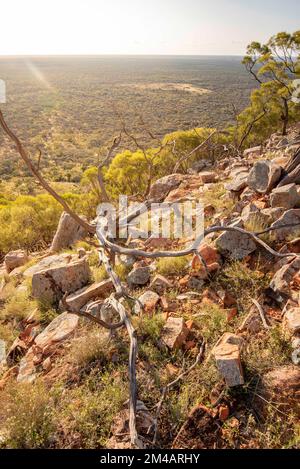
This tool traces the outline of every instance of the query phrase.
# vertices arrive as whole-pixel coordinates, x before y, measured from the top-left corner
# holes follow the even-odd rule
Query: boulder
[[[272,191],[270,198],[270,203],[271,207],[282,207],[287,209],[291,209],[295,207],[299,201],[299,197],[296,184],[288,184],[277,188]]]
[[[265,194],[271,190],[276,184],[279,180],[282,172],[282,168],[269,160],[264,160],[262,161],[257,161],[252,168],[249,174],[248,181],[248,186],[255,191],[262,194]]]
[[[170,191],[177,188],[184,179],[185,176],[181,174],[172,174],[162,178],[158,180],[152,185],[150,190],[149,197],[153,202],[159,202],[163,200],[168,195]]]
[[[55,252],[72,246],[73,244],[87,236],[88,234],[87,230],[80,225],[74,220],[72,216],[65,212],[63,212],[60,218],[58,226],[50,248],[50,252]]]
[[[35,339],[35,344],[43,351],[53,345],[61,342],[68,338],[75,330],[78,324],[79,318],[77,315],[64,312],[56,317]]]
[[[9,273],[15,269],[22,266],[27,263],[29,259],[27,254],[25,251],[21,250],[15,250],[17,251],[12,251],[7,254],[6,255],[4,259],[4,264],[7,272]]]
[[[246,234],[233,231],[226,231],[218,237],[216,241],[216,245],[219,251],[226,257],[230,257],[231,259],[238,260],[244,259],[247,256],[256,250],[256,244],[251,237]],[[241,228],[242,224],[240,220],[229,226],[232,226]]]
[[[135,313],[138,314],[142,311],[141,305],[146,313],[154,312],[160,298],[158,294],[150,290],[145,292],[138,298],[139,302],[135,304]]]
[[[155,291],[158,295],[162,295],[166,290],[172,288],[172,285],[167,278],[159,274],[157,274],[153,279],[150,285],[151,290]]]
[[[299,233],[300,229],[300,209],[292,209],[285,212],[278,220],[274,222],[271,226],[279,228],[274,231],[275,238],[276,236],[277,241],[284,241],[288,237],[294,234]],[[293,227],[289,226],[280,228],[280,227],[285,225],[297,225]]]
[[[297,258],[289,263],[282,266],[275,274],[270,284],[270,287],[274,292],[282,294],[289,295],[290,291],[290,284],[294,277],[300,270],[300,259]]]
[[[75,260],[71,260],[68,264],[59,265],[34,273],[32,279],[32,297],[53,303],[59,301],[66,292],[73,292],[80,289],[88,283],[91,275],[89,265],[86,258],[80,259]]]
[[[188,335],[189,330],[186,326],[184,319],[175,317],[169,317],[165,325],[162,330],[161,337],[162,343],[168,347],[169,349],[173,350],[181,348],[185,341]]]
[[[147,266],[143,267],[139,267],[135,268],[128,274],[127,279],[129,285],[134,286],[142,286],[148,283],[150,279],[151,269]]]
[[[284,327],[286,327],[291,334],[295,334],[300,332],[300,309],[299,307],[297,308],[293,308],[286,312],[284,318]]]
[[[113,288],[113,284],[111,280],[107,279],[98,283],[95,283],[89,286],[83,288],[70,295],[66,298],[66,302],[68,306],[70,311],[79,312],[81,308],[85,305],[91,300],[100,297],[108,296]]]
[[[229,333],[225,333],[218,342],[214,348],[213,352],[216,362],[217,367],[220,373],[224,379],[228,387],[232,387],[244,384],[244,380],[242,367],[240,353],[241,348],[242,344],[242,340],[239,336]]]

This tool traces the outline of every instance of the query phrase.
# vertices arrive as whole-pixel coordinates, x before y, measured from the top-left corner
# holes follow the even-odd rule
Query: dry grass
[[[183,276],[187,270],[188,267],[189,257],[184,256],[186,257],[178,257],[162,258],[157,261],[157,269],[158,273],[159,273],[166,276],[181,275]]]

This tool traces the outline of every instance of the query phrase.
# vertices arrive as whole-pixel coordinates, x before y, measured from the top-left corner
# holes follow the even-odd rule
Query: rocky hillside
[[[274,134],[264,146],[246,150],[241,158],[227,158],[211,168],[208,163],[200,173],[170,175],[154,183],[149,196],[169,202],[200,199],[204,202],[205,226],[230,228],[207,233],[197,255],[156,259],[118,256],[116,260],[116,271],[128,292],[133,312],[131,318],[138,338],[137,382],[138,388],[137,429],[144,446],[167,448],[299,448],[300,346],[300,186],[297,181],[282,185],[286,164],[299,147],[300,127],[295,126],[285,138]],[[122,328],[104,328],[103,324],[118,324],[118,316],[108,300],[114,286],[99,261],[96,247],[86,239],[86,234],[67,214],[63,214],[51,246],[47,251],[31,253],[20,251],[8,252],[0,269],[0,447],[36,448],[130,448],[128,408],[128,338]],[[153,238],[146,241],[131,239],[131,245],[151,252],[159,249],[177,250],[189,245],[192,239],[177,240]]]

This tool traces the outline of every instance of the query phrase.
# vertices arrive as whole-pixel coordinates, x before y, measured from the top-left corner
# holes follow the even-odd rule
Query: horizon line
[[[62,54],[57,54],[0,54],[0,58],[12,58],[35,57],[243,57],[244,54],[143,54],[139,53],[135,54],[110,53],[92,54]]]

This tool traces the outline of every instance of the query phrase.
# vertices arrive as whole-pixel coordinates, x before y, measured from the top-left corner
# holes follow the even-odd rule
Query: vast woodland
[[[0,58],[0,77],[7,83],[7,103],[1,104],[0,130],[0,448],[79,448],[266,449],[300,448],[299,418],[300,372],[300,99],[295,80],[300,79],[300,32],[275,34],[266,44],[250,43],[243,57],[159,56],[114,56]],[[147,210],[152,203],[201,202],[204,210],[204,238],[149,236],[145,240],[130,234],[126,239],[103,228],[106,217],[95,210],[101,202],[109,202],[117,209],[119,195],[127,195],[130,202],[144,202]],[[140,217],[142,209],[131,208],[128,226]],[[142,225],[152,227],[153,216]],[[121,221],[124,213],[116,212],[116,219]]]

